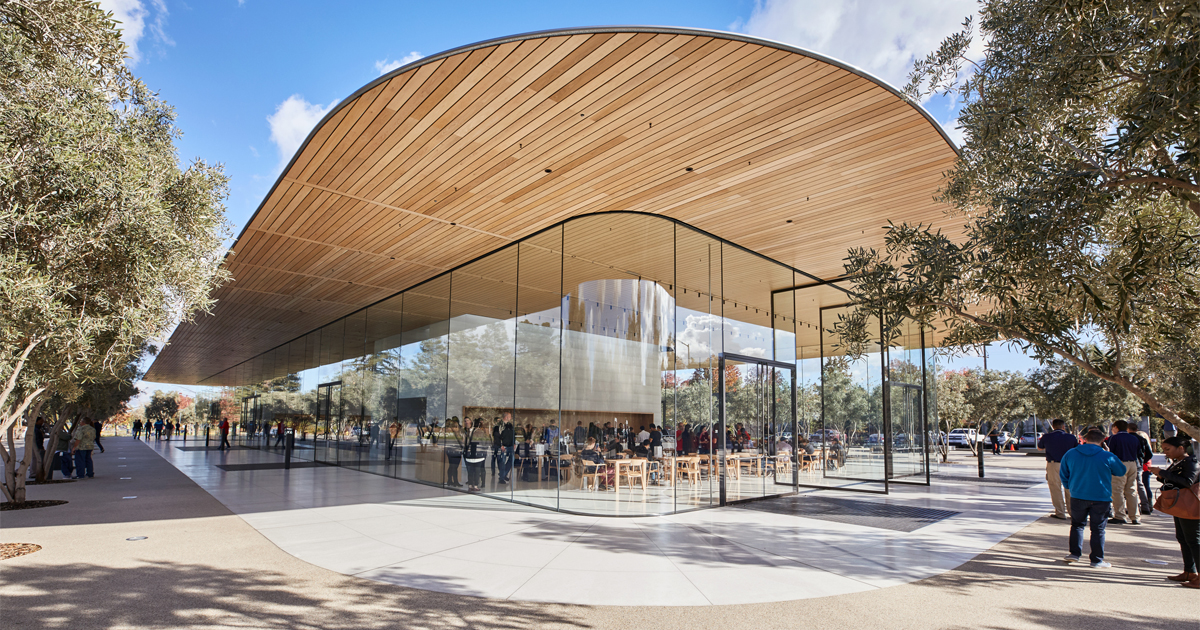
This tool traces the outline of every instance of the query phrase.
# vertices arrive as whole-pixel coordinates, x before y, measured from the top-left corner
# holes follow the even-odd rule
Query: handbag
[[[1175,517],[1192,520],[1200,520],[1200,481],[1188,488],[1167,490],[1161,492],[1154,505],[1154,509]]]

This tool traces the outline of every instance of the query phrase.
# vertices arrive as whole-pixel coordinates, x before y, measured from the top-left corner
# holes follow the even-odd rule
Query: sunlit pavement
[[[278,454],[246,449],[223,452],[180,449],[178,443],[152,443],[158,453],[281,549],[312,564],[349,575],[433,591],[518,600],[587,604],[688,606],[793,600],[866,591],[923,579],[955,568],[1048,512],[1048,493],[1037,471],[1010,470],[993,472],[1031,485],[1015,486],[937,479],[931,488],[893,485],[890,497],[822,490],[816,496],[952,511],[957,514],[911,532],[907,532],[734,507],[702,510],[670,516],[614,518],[567,515],[336,467],[227,471],[217,465],[281,462]]]

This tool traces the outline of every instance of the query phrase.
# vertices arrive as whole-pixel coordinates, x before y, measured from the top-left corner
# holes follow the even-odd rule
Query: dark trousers
[[[462,455],[447,455],[448,463],[446,481],[446,485],[455,486],[460,486],[461,484],[459,480],[459,470],[461,463]]]
[[[74,468],[72,455],[66,451],[59,451],[57,454],[60,460],[60,469],[62,474],[65,479],[69,479],[72,475]]]
[[[283,431],[278,431],[276,440],[275,444],[276,448],[282,444],[284,440],[285,432]]]
[[[92,454],[92,450],[86,450],[78,449],[74,451],[75,469],[75,478],[81,478],[85,476],[89,478],[94,477]]]
[[[1200,520],[1184,519],[1174,516],[1176,538],[1180,545],[1183,558],[1185,573],[1197,573],[1200,566]]]
[[[1084,528],[1090,518],[1090,550],[1089,559],[1094,563],[1104,560],[1104,549],[1107,514],[1111,507],[1111,501],[1090,501],[1072,497],[1070,507],[1071,528],[1069,540],[1070,555],[1082,556],[1082,540]]]
[[[513,464],[513,453],[511,447],[502,447],[500,454],[500,462],[499,481],[506,482],[510,474]]]
[[[492,455],[491,461],[490,468],[493,473],[496,473],[500,458],[500,447],[498,444],[494,444],[491,449]]]
[[[480,461],[474,463],[468,462],[466,465],[468,477],[468,485],[475,487],[482,487],[484,478],[484,463]]]
[[[223,432],[221,435],[221,441],[219,447],[219,449],[227,448],[231,449],[231,445],[228,439],[228,433]]]
[[[1153,511],[1154,495],[1150,484],[1150,480],[1152,475],[1149,471],[1142,471],[1142,489],[1145,494],[1145,505],[1142,511],[1145,514],[1151,514]]]

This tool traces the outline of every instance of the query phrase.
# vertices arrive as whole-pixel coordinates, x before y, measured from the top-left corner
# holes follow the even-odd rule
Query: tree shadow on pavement
[[[547,606],[408,589],[338,576],[323,580],[317,574],[298,580],[270,570],[251,571],[223,570],[203,565],[160,562],[125,568],[109,568],[86,564],[5,566],[4,627],[9,628],[181,628],[220,627],[270,628],[378,628],[515,630],[529,628],[588,628],[583,607]]]

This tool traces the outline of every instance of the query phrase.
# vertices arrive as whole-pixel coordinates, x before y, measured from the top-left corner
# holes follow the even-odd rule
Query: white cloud
[[[751,16],[747,20],[735,23],[732,28],[748,34],[794,45],[844,61],[870,72],[897,87],[904,86],[913,61],[933,51],[944,38],[960,30],[962,21],[968,16],[976,15],[976,0],[846,0],[842,2],[823,0],[757,0]]]
[[[121,33],[122,40],[126,44],[129,57],[128,64],[132,67],[141,60],[142,54],[139,44],[149,34],[153,41],[167,45],[175,44],[166,34],[164,29],[168,12],[164,0],[150,0],[151,10],[140,0],[99,0],[101,9],[112,13],[115,19],[120,22],[117,26]]]
[[[382,60],[376,61],[374,65],[381,76],[398,68],[420,59],[425,56],[416,51],[412,51],[400,59],[389,61],[386,57]]]
[[[282,170],[304,141],[314,126],[338,103],[337,99],[326,106],[308,103],[301,95],[294,94],[280,104],[273,115],[267,117],[271,132],[270,138],[279,151],[280,161],[277,170]]]

